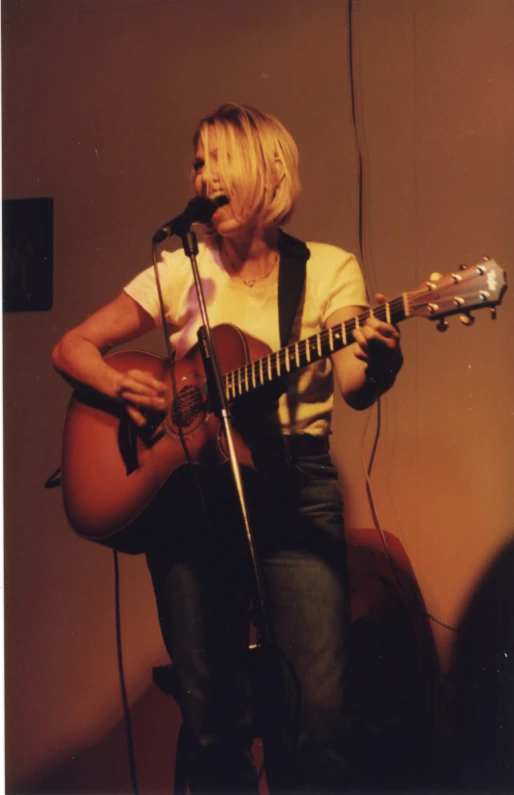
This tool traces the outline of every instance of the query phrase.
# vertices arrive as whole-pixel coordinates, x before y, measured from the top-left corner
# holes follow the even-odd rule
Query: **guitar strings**
[[[387,306],[394,322],[394,315],[401,314],[402,318],[406,315],[404,308],[404,296],[399,296],[389,302],[367,309],[359,315],[333,327],[325,329],[310,337],[291,344],[280,350],[269,354],[233,370],[223,376],[226,394],[230,397],[236,397],[236,383],[239,394],[249,391],[257,386],[261,386],[272,381],[284,371],[289,372],[302,368],[310,362],[310,357],[307,353],[314,353],[318,359],[327,357],[335,350],[332,346],[333,337],[339,333],[338,328],[344,329],[347,341],[346,345],[351,343],[353,330],[358,326],[363,324],[372,314],[382,320],[387,321]],[[301,360],[298,364],[297,358]]]

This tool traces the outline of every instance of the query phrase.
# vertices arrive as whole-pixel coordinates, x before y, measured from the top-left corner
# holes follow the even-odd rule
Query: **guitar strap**
[[[310,256],[310,251],[305,243],[287,234],[280,230],[278,245],[280,256],[278,293],[279,324],[281,348],[286,346],[290,336],[304,287],[306,271],[306,263]]]

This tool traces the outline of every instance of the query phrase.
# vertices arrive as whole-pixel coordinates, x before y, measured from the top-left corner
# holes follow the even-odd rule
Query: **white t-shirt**
[[[278,284],[257,283],[251,288],[227,273],[216,249],[201,242],[197,259],[211,327],[224,323],[233,324],[246,333],[264,342],[274,351],[280,348],[278,305]],[[337,310],[347,306],[367,307],[365,287],[359,265],[353,255],[335,246],[319,243],[307,243],[311,255],[306,265],[305,300],[300,302],[290,339],[295,342],[325,329],[327,318]],[[332,363],[326,358],[288,376],[288,390],[279,400],[279,420],[284,434],[303,434],[324,435],[329,433],[333,401]],[[189,260],[182,249],[172,253],[164,251],[158,266],[171,343],[179,360],[197,343],[197,330],[202,323]],[[123,290],[153,317],[157,324],[161,324],[160,309],[153,266],[134,278]]]

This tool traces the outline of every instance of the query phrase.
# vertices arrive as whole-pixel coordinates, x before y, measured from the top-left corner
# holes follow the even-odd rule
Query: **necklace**
[[[255,284],[268,278],[274,269],[279,259],[279,252],[276,250],[270,269],[266,273],[261,276],[247,279],[240,275],[224,244],[223,247],[223,251],[230,264],[231,267],[237,277],[249,288],[253,288]]]

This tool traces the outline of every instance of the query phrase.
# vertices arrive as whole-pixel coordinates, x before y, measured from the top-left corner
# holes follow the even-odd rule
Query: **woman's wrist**
[[[366,379],[366,383],[380,394],[382,394],[390,389],[394,384],[399,369],[387,368],[368,365],[365,372]]]
[[[119,401],[120,390],[124,375],[104,362],[105,368],[105,375],[104,379],[105,384],[105,388],[100,390],[111,397]]]

